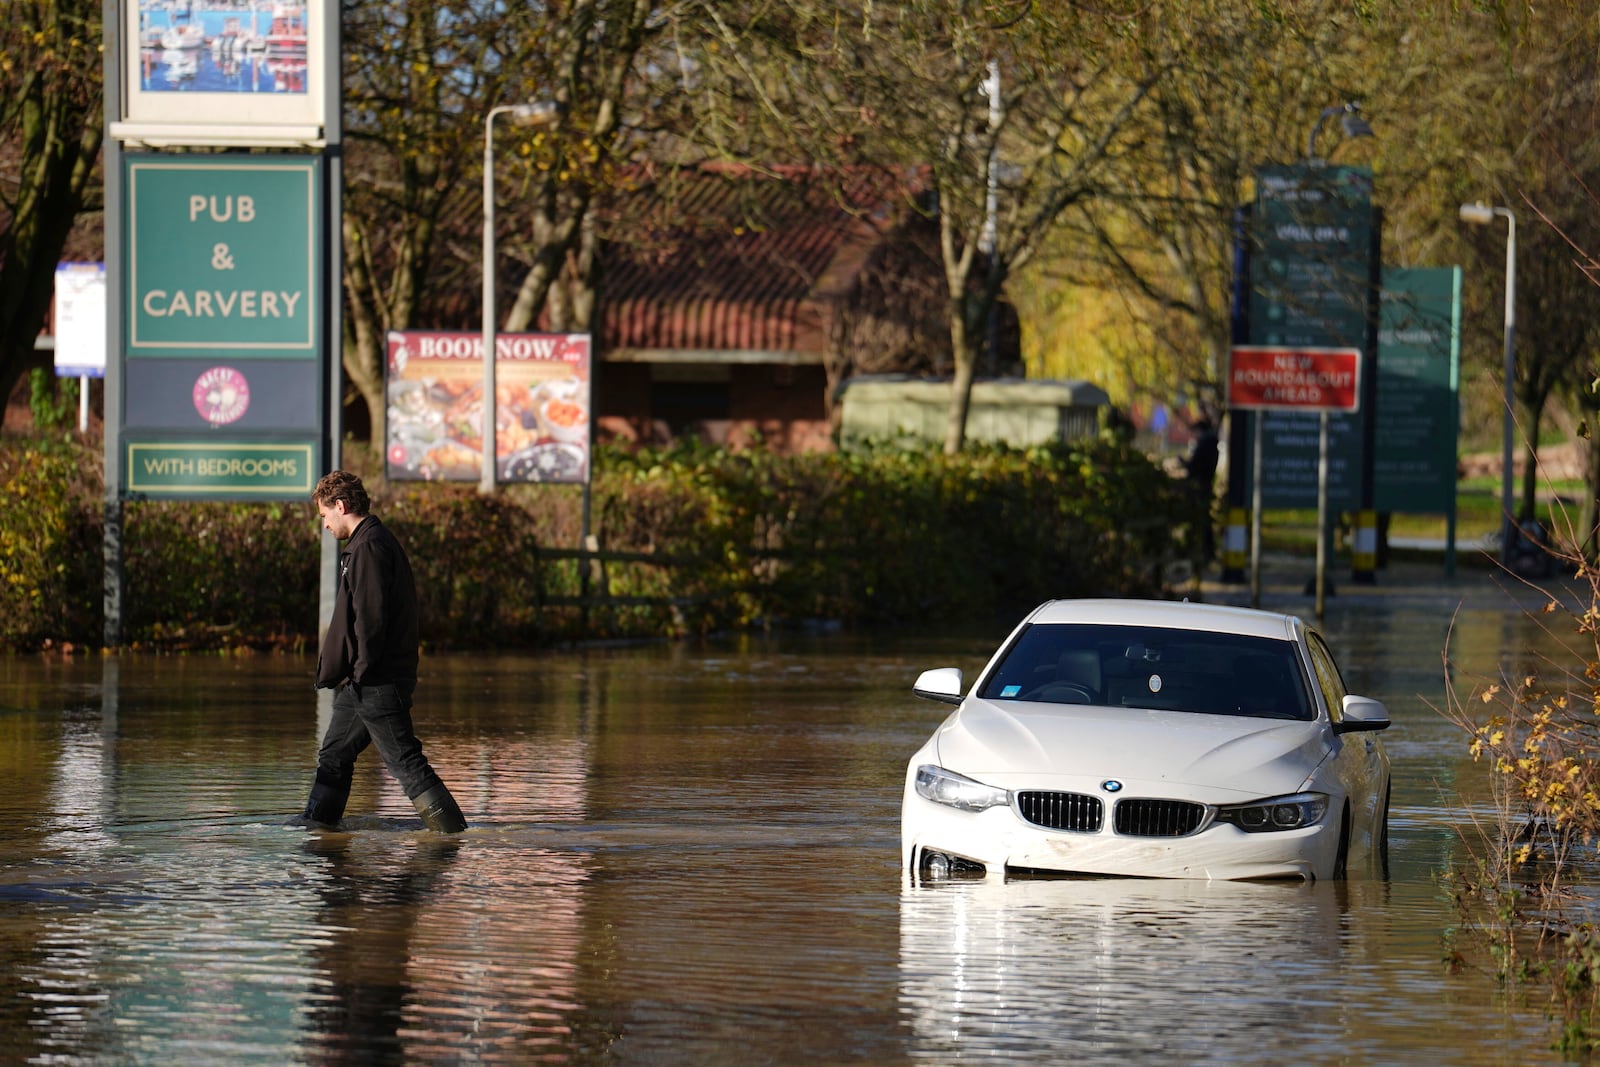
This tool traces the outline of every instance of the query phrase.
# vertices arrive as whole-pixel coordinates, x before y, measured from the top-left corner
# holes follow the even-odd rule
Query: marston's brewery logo
[[[249,384],[242,373],[230,367],[214,367],[202,373],[195,382],[192,393],[194,405],[201,417],[214,426],[226,425],[239,419],[248,409],[250,398]]]

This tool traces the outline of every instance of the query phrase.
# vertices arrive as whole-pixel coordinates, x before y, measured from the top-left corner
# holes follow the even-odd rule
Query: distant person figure
[[[453,796],[431,767],[414,732],[411,711],[419,660],[418,605],[409,559],[394,535],[369,511],[370,500],[358,475],[336,470],[322,478],[311,493],[326,530],[347,543],[340,556],[336,603],[317,666],[316,688],[335,688],[332,719],[321,744],[315,778],[303,816],[306,821],[331,826],[340,822],[350,792],[356,758],[371,742],[430,830],[457,834],[467,825]]]
[[[1209,562],[1215,555],[1215,537],[1212,524],[1211,509],[1216,471],[1219,463],[1219,438],[1210,416],[1203,415],[1191,425],[1193,436],[1189,452],[1184,461],[1187,481],[1198,511],[1197,521],[1201,528],[1203,559]]]
[[[1189,479],[1204,490],[1206,495],[1210,496],[1215,475],[1219,462],[1219,438],[1211,419],[1203,415],[1190,426],[1194,435],[1184,465]]]

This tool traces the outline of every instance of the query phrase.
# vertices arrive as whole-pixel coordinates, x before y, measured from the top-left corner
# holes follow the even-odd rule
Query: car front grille
[[[1193,833],[1201,826],[1206,814],[1205,805],[1182,801],[1154,799],[1128,798],[1117,802],[1114,811],[1114,830],[1118,835],[1144,837],[1180,837]]]
[[[1047,829],[1080,832],[1098,832],[1103,825],[1104,809],[1101,799],[1090,795],[1066,792],[1044,791],[1022,791],[1017,794],[1018,810],[1027,822]]]

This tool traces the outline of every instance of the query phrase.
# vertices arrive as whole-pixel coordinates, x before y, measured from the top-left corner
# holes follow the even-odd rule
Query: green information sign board
[[[1299,165],[1265,167],[1258,171],[1252,259],[1251,344],[1290,347],[1359,347],[1366,341],[1370,290],[1375,280],[1372,271],[1372,177],[1366,168]]]
[[[1375,288],[1375,220],[1370,169],[1305,164],[1262,167],[1257,173],[1257,194],[1251,225],[1249,317],[1251,345],[1296,348],[1359,348],[1369,352],[1369,315]],[[1262,498],[1266,507],[1313,508],[1317,505],[1320,415],[1271,411],[1250,422],[1263,432]],[[1366,411],[1329,415],[1329,504],[1337,510],[1360,507]]]
[[[124,442],[128,492],[158,497],[210,498],[224,497],[270,499],[308,496],[317,479],[315,462],[317,449],[313,442],[264,443]]]
[[[322,164],[319,156],[129,154],[125,158],[125,214],[127,354],[130,359],[147,356],[316,359],[320,334]]]
[[[1383,269],[1378,353],[1378,415],[1376,427],[1374,507],[1383,512],[1453,514],[1455,505],[1457,451],[1459,431],[1459,348],[1461,272],[1459,267]]]

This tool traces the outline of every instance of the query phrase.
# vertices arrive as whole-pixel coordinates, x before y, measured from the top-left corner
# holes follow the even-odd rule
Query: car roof
[[[1297,616],[1254,609],[1179,601],[1124,599],[1060,599],[1042,603],[1025,621],[1040,625],[1073,623],[1078,624],[1127,625],[1210,631],[1288,640],[1296,639],[1304,624]]]

